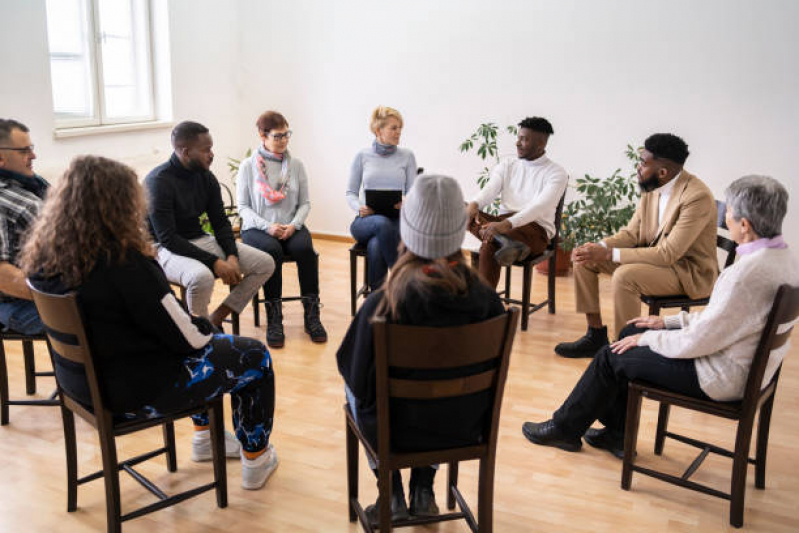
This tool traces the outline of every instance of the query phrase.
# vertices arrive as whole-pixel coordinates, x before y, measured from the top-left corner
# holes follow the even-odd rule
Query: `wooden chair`
[[[260,327],[260,306],[267,301],[264,293],[263,297],[260,296],[262,289],[258,290],[252,298],[253,318],[255,327]],[[302,300],[302,296],[285,296],[281,298],[281,302]],[[294,258],[289,254],[284,254],[283,259],[283,264],[296,262]],[[317,263],[317,265],[319,256],[318,252],[314,251]]]
[[[350,263],[350,287],[351,315],[354,316],[357,310],[357,301],[359,297],[363,296],[364,300],[371,292],[368,282],[368,272],[369,268],[367,256],[367,247],[357,242],[349,249]],[[357,263],[359,257],[363,259],[363,284],[358,288],[357,281],[358,267]]]
[[[377,388],[377,452],[373,449],[358,427],[349,409],[345,404],[346,421],[349,518],[351,523],[358,519],[367,533],[374,532],[358,500],[358,440],[362,443],[369,458],[377,463],[380,508],[379,513],[379,530],[387,533],[391,528],[464,518],[473,532],[492,532],[493,489],[498,427],[502,400],[512,344],[518,321],[519,310],[514,307],[504,314],[484,322],[455,327],[439,328],[388,324],[382,319],[376,319],[374,323]],[[486,426],[482,443],[470,446],[430,451],[406,453],[391,448],[390,398],[408,398],[426,400],[462,396],[490,389],[493,400],[491,414]],[[425,466],[437,463],[448,463],[447,506],[450,511],[455,509],[456,500],[461,510],[432,517],[413,517],[392,524],[390,516],[391,482],[392,470]],[[389,367],[428,369],[460,367],[494,360],[496,366],[490,370],[474,375],[459,378],[432,380],[395,379],[389,376]],[[479,459],[478,524],[457,487],[459,461]]]
[[[535,256],[530,256],[522,261],[517,261],[510,265],[505,267],[505,289],[498,293],[504,303],[508,305],[520,305],[522,310],[521,321],[521,330],[526,332],[530,315],[547,305],[549,314],[556,314],[556,250],[560,239],[559,234],[565,197],[565,191],[557,206],[555,218],[555,234],[544,252]],[[548,295],[546,299],[536,304],[531,303],[532,278],[534,266],[544,261],[548,261],[547,287]],[[511,266],[523,267],[522,300],[511,298]],[[479,261],[479,252],[471,250],[471,263],[473,268],[477,269]]]
[[[761,389],[767,363],[772,350],[779,348],[787,342],[799,313],[799,288],[783,285],[778,291],[750,368],[743,400],[738,402],[705,401],[681,395],[640,382],[630,382],[627,407],[625,445],[621,485],[622,489],[629,491],[633,472],[639,472],[676,485],[731,501],[730,514],[730,524],[736,527],[743,526],[744,502],[748,464],[755,464],[755,487],[761,489],[765,488],[766,458],[770,423],[774,399],[779,378],[779,368],[767,387]],[[683,475],[679,477],[635,465],[637,438],[642,396],[660,402],[654,454],[661,455],[666,436],[702,450]],[[737,421],[735,449],[731,451],[700,441],[667,431],[670,405],[677,406]],[[726,493],[689,480],[710,452],[733,458],[731,492]],[[749,452],[755,417],[759,411],[759,418],[755,458],[749,458]]]
[[[92,406],[84,405],[67,394],[57,382],[64,430],[67,470],[67,512],[74,512],[77,508],[77,490],[79,485],[102,477],[105,481],[108,532],[119,532],[123,522],[175,504],[212,489],[216,490],[217,506],[227,507],[227,491],[223,428],[223,405],[221,396],[202,405],[169,414],[156,419],[119,420],[106,406],[106,398],[97,375],[103,369],[96,368],[83,318],[75,294],[57,295],[43,293],[31,287],[33,298],[45,326],[51,351],[84,368],[92,400]],[[209,415],[214,473],[214,481],[169,497],[142,474],[133,469],[134,465],[162,454],[166,455],[167,469],[171,472],[177,471],[177,460],[175,448],[174,420],[207,411]],[[75,413],[99,431],[103,470],[78,478]],[[118,462],[115,438],[155,426],[162,426],[165,446],[133,458]],[[160,500],[125,514],[121,512],[119,470],[124,470]]]
[[[691,307],[706,306],[709,302],[709,296],[704,298],[690,298],[684,295],[670,295],[664,296],[642,295],[641,300],[644,304],[648,305],[648,315],[659,315],[661,309],[674,308],[678,308],[688,313]],[[736,255],[737,244],[731,239],[718,233],[717,238],[717,246],[720,255],[723,259],[723,268],[726,268],[734,263]],[[726,205],[724,202],[716,201],[717,213],[717,225],[719,229],[728,230],[725,220]]]
[[[5,347],[5,341],[21,341],[22,345],[26,387],[26,395],[32,395],[36,393],[36,377],[55,376],[53,371],[36,372],[33,341],[47,341],[45,334],[33,335],[27,335],[13,331],[0,331],[0,425],[7,425],[9,421],[9,405],[57,406],[60,402],[56,399],[57,389],[47,399],[33,400],[28,399],[24,400],[9,399],[8,374]]]

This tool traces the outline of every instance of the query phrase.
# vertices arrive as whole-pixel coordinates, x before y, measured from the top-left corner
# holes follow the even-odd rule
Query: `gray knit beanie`
[[[467,218],[462,192],[456,180],[448,176],[436,175],[423,175],[416,179],[402,204],[400,230],[401,237],[407,249],[418,256],[428,259],[436,259],[449,256],[458,251],[461,247],[466,228]]]

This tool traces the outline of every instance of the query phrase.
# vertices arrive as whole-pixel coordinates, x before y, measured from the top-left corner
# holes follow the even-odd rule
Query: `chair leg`
[[[549,261],[549,268],[547,276],[548,290],[548,310],[550,314],[556,314],[556,290],[555,292],[556,284],[556,254],[553,254]]]
[[[231,314],[232,330],[234,335],[239,335],[240,331],[240,317],[239,313],[234,312]]]
[[[450,511],[455,509],[456,502],[452,488],[457,487],[459,470],[459,462],[450,462],[448,468],[447,500],[447,507]]]
[[[348,496],[349,522],[354,522],[358,519],[353,502],[357,500],[359,488],[358,483],[358,469],[359,465],[358,446],[358,442],[356,436],[345,419],[346,443],[347,476]]]
[[[32,395],[36,393],[35,359],[34,355],[33,342],[30,340],[23,340],[22,343],[24,363],[25,370],[26,390],[26,395]]]
[[[479,266],[479,254],[478,254],[474,252],[470,252],[470,257],[471,267],[476,270],[478,270]]]
[[[524,264],[523,271],[522,305],[521,330],[526,331],[528,326],[530,310],[531,305],[530,304],[532,280],[533,265],[528,262]]]
[[[511,298],[511,282],[512,278],[511,276],[512,272],[510,266],[505,266],[505,288],[504,297],[506,300]]]
[[[750,416],[744,418],[739,421],[734,452],[731,491],[730,524],[737,528],[743,526],[744,508],[744,503],[749,452],[754,419],[754,413]]]
[[[214,402],[209,410],[212,451],[212,456],[216,489],[217,504],[219,508],[225,508],[228,504],[225,447],[224,436],[223,405],[221,398]]]
[[[765,489],[765,481],[767,452],[770,423],[773,407],[774,397],[773,393],[761,408],[758,423],[758,428],[756,448],[755,483],[756,488],[761,489]]]
[[[4,346],[4,342],[0,339],[0,425],[7,425],[9,422],[9,406],[8,404],[9,398],[7,368]]]
[[[63,426],[66,457],[67,477],[67,512],[75,512],[77,508],[77,492],[78,488],[77,477],[77,458],[76,439],[74,415],[69,409],[61,405],[61,410]]]
[[[660,308],[658,304],[653,303],[649,305],[649,309],[648,314],[651,316],[655,316],[659,315]]]
[[[670,404],[661,402],[659,407],[657,428],[656,432],[654,452],[657,455],[662,455],[668,424],[670,412]]]
[[[257,291],[252,300],[253,315],[254,327],[260,327],[260,300]]]
[[[101,429],[99,436],[102,458],[106,497],[107,517],[107,529],[109,533],[121,533],[121,515],[120,490],[118,464],[114,435]],[[111,422],[109,418],[106,427],[111,427]]]
[[[162,425],[163,436],[164,442],[164,446],[167,450],[166,455],[167,468],[169,472],[176,472],[177,468],[177,462],[175,441],[174,422],[168,422]]]
[[[378,489],[379,511],[379,529],[381,533],[391,532],[391,511],[390,507],[392,480],[393,472],[385,467],[379,467],[378,472]]]
[[[357,284],[357,256],[352,252],[350,252],[350,288],[351,310],[351,316],[354,316],[356,312]]]
[[[481,533],[491,533],[493,530],[493,500],[494,484],[495,462],[493,458],[484,458],[480,460],[479,472],[478,503],[478,531]]]
[[[630,490],[631,482],[633,472],[632,468],[636,452],[637,440],[640,417],[642,398],[639,391],[630,388],[628,393],[626,418],[625,425],[625,432],[624,451],[621,487],[624,490]]]

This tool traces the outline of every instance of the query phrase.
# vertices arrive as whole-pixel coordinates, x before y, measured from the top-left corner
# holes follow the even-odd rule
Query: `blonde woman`
[[[397,260],[399,237],[399,213],[401,201],[392,207],[396,212],[376,214],[374,207],[367,205],[366,190],[400,191],[403,196],[410,190],[417,172],[417,165],[413,151],[398,147],[404,122],[398,110],[380,105],[372,113],[370,127],[375,136],[372,145],[360,151],[353,161],[346,193],[347,199],[356,216],[350,228],[351,233],[358,242],[367,247],[367,259],[369,270],[369,286],[374,289],[382,284],[388,270]]]

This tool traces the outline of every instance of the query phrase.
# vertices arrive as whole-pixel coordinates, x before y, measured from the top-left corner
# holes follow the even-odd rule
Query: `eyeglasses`
[[[267,135],[276,141],[288,140],[292,135],[293,131],[289,130],[284,133],[280,134],[273,134],[271,133]]]
[[[30,145],[25,147],[8,147],[0,146],[0,149],[19,152],[25,155],[29,155],[33,154],[34,149],[34,145]]]

